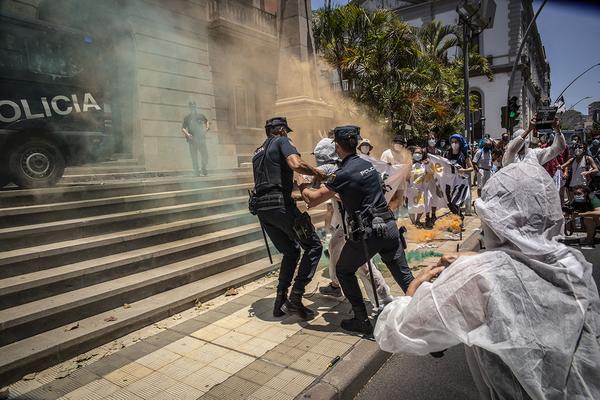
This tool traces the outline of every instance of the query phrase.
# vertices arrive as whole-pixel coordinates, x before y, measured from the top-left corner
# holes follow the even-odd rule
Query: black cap
[[[288,132],[292,131],[289,127],[287,122],[287,118],[285,117],[274,117],[267,120],[265,125],[265,129],[269,130],[267,129],[273,128],[277,126],[284,126],[287,130]]]
[[[405,138],[398,134],[396,135],[395,135],[392,141],[393,143],[406,144],[406,142]]]
[[[334,129],[334,141],[351,139],[350,138],[354,137],[358,140],[356,141],[361,140],[360,131],[360,127],[352,125],[348,125],[344,126],[339,126]]]

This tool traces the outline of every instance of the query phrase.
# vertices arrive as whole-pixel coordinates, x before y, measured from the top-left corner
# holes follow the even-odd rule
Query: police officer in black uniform
[[[301,159],[298,151],[287,135],[291,131],[284,116],[268,119],[265,126],[267,140],[256,150],[252,160],[255,186],[250,202],[250,211],[257,215],[262,226],[277,249],[283,254],[273,315],[277,317],[282,316],[286,313],[296,314],[305,320],[314,317],[314,312],[303,305],[301,301],[306,287],[314,275],[322,253],[322,246],[308,215],[299,211],[292,197],[294,171],[301,174],[314,176],[318,179],[324,179],[324,174]],[[299,266],[289,298],[287,296],[299,259]],[[304,252],[300,259],[301,248]]]
[[[343,291],[353,308],[354,318],[342,321],[341,327],[346,330],[368,334],[372,334],[373,328],[369,319],[355,272],[378,252],[397,282],[405,292],[413,278],[407,262],[404,251],[403,241],[394,216],[385,200],[381,178],[373,165],[356,154],[356,147],[360,139],[360,128],[356,126],[335,127],[334,136],[336,152],[342,160],[341,166],[325,184],[318,189],[312,189],[307,186],[301,187],[302,195],[312,208],[339,193],[351,231],[351,236],[344,246],[336,267],[336,273]]]

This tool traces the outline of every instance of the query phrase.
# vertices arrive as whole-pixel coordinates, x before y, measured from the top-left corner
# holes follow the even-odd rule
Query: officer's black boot
[[[315,316],[315,312],[306,307],[302,303],[302,298],[303,292],[293,289],[290,295],[289,299],[281,308],[285,313],[298,315],[301,319],[307,320],[311,319]]]
[[[373,333],[373,327],[369,319],[365,308],[360,309],[354,309],[354,317],[351,319],[346,319],[341,322],[341,327],[345,330],[369,335]]]
[[[275,317],[281,317],[285,315],[285,312],[282,311],[282,306],[286,303],[287,299],[287,290],[283,291],[278,291],[276,297],[274,304],[273,315]]]

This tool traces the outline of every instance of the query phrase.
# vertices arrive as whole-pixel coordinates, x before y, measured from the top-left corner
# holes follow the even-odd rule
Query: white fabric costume
[[[504,168],[512,163],[522,161],[528,153],[533,153],[538,160],[539,164],[543,165],[560,155],[564,150],[566,146],[566,141],[563,134],[559,132],[556,133],[554,140],[551,146],[546,148],[537,148],[533,149],[529,148],[529,140],[521,137],[525,130],[520,129],[515,132],[515,136],[507,145],[502,161]]]
[[[422,355],[442,350],[464,342],[473,377],[484,399],[600,399],[600,300],[592,275],[592,267],[580,252],[556,241],[555,236],[562,234],[563,218],[559,198],[551,178],[539,163],[538,151],[526,153],[523,161],[504,168],[494,175],[483,189],[482,198],[476,201],[477,212],[481,219],[487,251],[475,256],[461,257],[444,271],[434,282],[420,285],[413,298],[402,297],[387,305],[378,320],[375,330],[376,339],[382,350]]]

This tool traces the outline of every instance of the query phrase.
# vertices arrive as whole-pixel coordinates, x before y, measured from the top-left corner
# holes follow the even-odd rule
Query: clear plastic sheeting
[[[536,159],[527,156],[523,161],[502,169],[489,180],[475,206],[482,221],[487,252],[474,256],[463,256],[449,267],[431,284],[423,284],[412,298],[399,298],[385,307],[374,330],[376,339],[382,350],[423,355],[463,343],[467,346],[469,363],[483,399],[600,399],[600,300],[592,275],[592,267],[578,250],[569,248],[554,239],[561,231],[563,221],[559,199],[552,180]]]
[[[555,139],[550,147],[533,149],[529,147],[530,142],[529,139],[523,139],[522,136],[525,131],[526,130],[520,129],[515,132],[514,137],[508,144],[505,151],[502,162],[504,167],[505,167],[513,163],[522,161],[529,157],[532,157],[539,162],[539,164],[543,165],[555,158],[563,152],[566,146],[566,142],[563,134],[559,132],[555,135]]]

